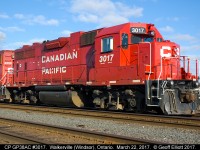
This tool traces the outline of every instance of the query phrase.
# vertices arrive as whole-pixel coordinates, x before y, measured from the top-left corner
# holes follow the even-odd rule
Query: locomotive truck
[[[143,23],[129,23],[98,29],[86,32],[82,31],[71,33],[69,37],[60,37],[54,40],[47,40],[40,43],[34,43],[31,45],[24,45],[20,48],[15,50],[4,50],[0,52],[0,68],[1,100],[16,103],[46,104],[49,105],[77,107],[90,107],[102,109],[123,110],[127,111],[140,112],[154,111],[168,115],[177,115],[194,114],[200,112],[200,101],[198,69],[198,59],[193,66],[196,72],[192,75],[190,67],[192,61],[186,56],[180,56],[180,46],[177,44],[168,40],[164,40],[161,34],[153,24]]]

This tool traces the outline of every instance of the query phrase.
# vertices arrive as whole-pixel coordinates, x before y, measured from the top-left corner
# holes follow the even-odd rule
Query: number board
[[[131,27],[130,30],[131,33],[138,34],[146,34],[146,29],[142,27]]]

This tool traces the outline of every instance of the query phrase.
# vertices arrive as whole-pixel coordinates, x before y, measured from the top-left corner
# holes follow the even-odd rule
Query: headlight
[[[199,87],[199,82],[198,81],[195,83],[196,87]]]
[[[170,81],[170,85],[173,86],[174,85],[174,81]]]
[[[168,81],[167,85],[170,87],[174,86],[174,81]]]
[[[195,88],[199,87],[199,82],[197,81],[193,81],[193,84]]]

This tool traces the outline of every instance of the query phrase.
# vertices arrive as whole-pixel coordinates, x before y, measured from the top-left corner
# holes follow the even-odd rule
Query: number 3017
[[[102,64],[107,63],[105,62],[109,63],[113,63],[112,62],[114,55],[115,54],[109,54],[111,55],[106,55],[100,56],[99,62]]]

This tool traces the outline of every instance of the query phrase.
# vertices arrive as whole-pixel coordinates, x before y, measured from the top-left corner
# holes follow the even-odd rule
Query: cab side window
[[[113,50],[113,37],[106,37],[108,38],[103,38],[102,41],[102,52],[109,52]]]

